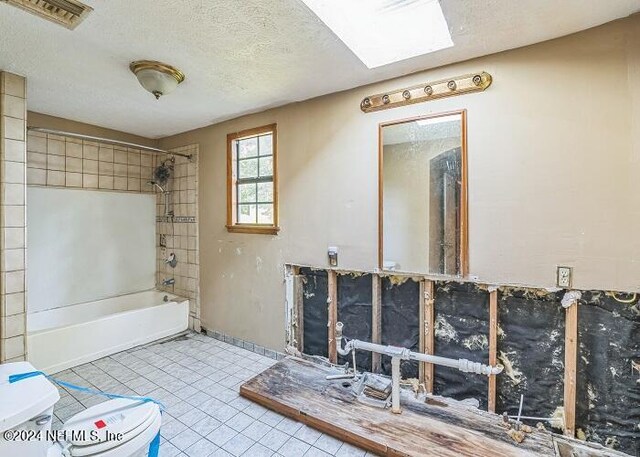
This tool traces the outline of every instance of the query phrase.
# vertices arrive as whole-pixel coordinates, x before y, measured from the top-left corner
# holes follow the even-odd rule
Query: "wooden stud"
[[[421,282],[421,289],[422,293],[421,297],[422,305],[421,307],[422,315],[421,323],[422,327],[421,335],[424,340],[424,353],[431,355],[435,355],[435,337],[434,333],[435,315],[435,299],[434,282],[426,279]],[[422,375],[421,379],[424,383],[425,387],[427,393],[433,393],[434,387],[434,365],[429,363],[421,363]]]
[[[425,306],[423,305],[425,298],[425,284],[427,280],[422,279],[419,284],[419,302],[422,306],[419,306],[419,336],[418,351],[421,353],[425,353],[425,347],[426,335],[428,331],[426,324],[425,315]],[[418,366],[419,370],[418,379],[422,385],[425,381],[425,363],[419,362]]]
[[[294,303],[293,307],[294,315],[294,336],[296,344],[296,349],[303,353],[304,345],[304,308],[303,304],[304,284],[303,278],[300,274],[300,267],[293,267],[293,297]]]
[[[334,364],[337,363],[337,351],[335,329],[337,321],[337,274],[335,270],[328,270],[328,347],[329,361]]]
[[[381,277],[374,273],[372,276],[372,343],[381,344],[381,334],[382,330],[381,313],[381,302],[382,298]],[[375,373],[381,373],[381,354],[377,353],[372,353],[372,371]]]
[[[564,435],[574,438],[575,434],[575,420],[577,365],[577,346],[578,306],[577,301],[566,309],[565,334],[565,365],[564,388],[564,414],[565,424]]]
[[[490,293],[489,308],[489,365],[494,366],[497,364],[497,343],[498,321],[498,291],[493,289]],[[488,394],[488,411],[494,413],[496,410],[496,375],[489,375]]]

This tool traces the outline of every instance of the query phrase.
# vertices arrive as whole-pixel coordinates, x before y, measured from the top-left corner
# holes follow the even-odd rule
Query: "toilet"
[[[10,375],[37,371],[28,361],[0,365],[0,456],[41,457],[140,457],[148,455],[150,445],[160,430],[161,420],[160,408],[156,403],[124,398],[105,401],[81,412],[68,419],[59,432],[51,431],[54,405],[60,398],[57,388],[44,376],[35,376],[9,384],[7,379]],[[41,439],[35,439],[39,435]]]

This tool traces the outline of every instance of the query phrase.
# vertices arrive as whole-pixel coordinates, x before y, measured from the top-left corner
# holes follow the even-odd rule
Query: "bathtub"
[[[181,332],[188,328],[189,301],[154,289],[102,300],[33,313],[27,314],[27,340],[28,360],[37,368],[48,373],[55,373],[102,357]],[[166,295],[169,301],[164,301]]]

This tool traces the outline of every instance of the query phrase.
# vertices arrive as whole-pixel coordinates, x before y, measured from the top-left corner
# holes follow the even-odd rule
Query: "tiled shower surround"
[[[192,156],[191,160],[180,156],[175,156],[173,177],[168,183],[171,201],[170,207],[174,212],[173,216],[165,216],[165,203],[163,194],[157,193],[157,276],[156,283],[160,289],[189,299],[190,305],[189,327],[200,332],[199,256],[199,251],[197,194],[198,182],[198,145],[192,145],[171,150]],[[172,253],[176,256],[178,263],[174,269],[165,261]],[[167,278],[173,278],[176,283],[171,286],[162,286],[162,281]],[[155,155],[156,165],[160,164],[166,157],[159,155]]]
[[[135,149],[108,145],[66,137],[29,131],[27,145],[27,185],[33,185],[110,190],[153,193],[155,188],[147,183],[152,179],[155,155]]]
[[[197,175],[198,145],[179,148],[174,151],[192,155],[192,159],[175,156],[172,175],[165,187],[170,191],[170,208],[173,212],[173,216],[165,216],[165,197],[149,183],[153,178],[154,168],[172,156],[61,136],[30,131],[27,137],[27,185],[32,186],[46,186],[140,193],[155,193],[157,197],[156,248],[156,288],[190,299],[190,328],[200,331],[199,280],[199,259],[197,217]],[[174,269],[164,261],[172,252],[179,261]],[[176,281],[173,285],[162,286],[162,280],[172,278]]]
[[[25,191],[26,131],[26,83],[25,78],[10,73],[0,72],[0,180],[1,184],[0,203],[0,217],[2,229],[0,233],[0,261],[1,265],[0,294],[1,301],[0,312],[0,362],[25,360],[26,346],[25,330],[26,326],[25,297],[26,292],[25,269],[26,247]]]

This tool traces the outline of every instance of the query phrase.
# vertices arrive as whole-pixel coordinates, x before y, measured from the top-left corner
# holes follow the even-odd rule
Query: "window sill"
[[[233,233],[259,234],[272,235],[277,235],[280,229],[280,228],[276,226],[264,225],[243,225],[237,224],[235,225],[227,225],[226,227],[228,232]]]

